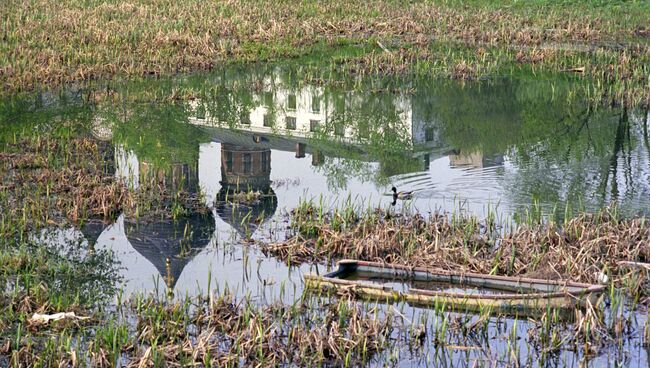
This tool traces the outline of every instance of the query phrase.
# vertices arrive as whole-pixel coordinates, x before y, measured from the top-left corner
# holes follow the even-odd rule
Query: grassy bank
[[[290,58],[307,54],[320,55],[320,59],[334,59],[350,71],[360,73],[398,73],[413,72],[425,75],[464,78],[515,72],[522,68],[580,72],[611,88],[604,91],[608,96],[619,100],[648,102],[650,93],[647,65],[650,55],[648,44],[650,31],[645,23],[650,7],[645,2],[599,3],[576,1],[558,3],[542,1],[501,3],[498,7],[488,2],[406,2],[381,0],[370,3],[324,2],[284,2],[278,3],[234,1],[218,2],[176,2],[157,0],[145,3],[118,1],[85,1],[69,0],[62,3],[46,0],[31,1],[9,0],[0,9],[0,18],[5,20],[1,32],[0,80],[4,93],[73,81],[156,75],[167,75],[212,69],[223,63]]]

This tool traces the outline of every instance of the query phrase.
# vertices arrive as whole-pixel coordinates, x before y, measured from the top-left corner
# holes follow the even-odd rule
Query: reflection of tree
[[[90,129],[90,124],[93,114],[92,108],[86,104],[81,90],[66,89],[58,92],[36,92],[32,94],[21,94],[0,100],[0,139],[0,143],[13,141],[14,138],[22,138],[47,135],[66,137],[73,136],[77,134],[86,134]]]
[[[200,118],[209,115],[215,123],[223,123],[232,128],[236,128],[240,124],[246,124],[246,118],[254,108],[262,104],[259,98],[256,98],[256,87],[260,93],[264,82],[264,78],[265,74],[254,69],[246,68],[248,69],[233,68],[231,69],[222,69],[218,72],[211,75],[210,84],[208,88],[197,88],[196,93],[199,102],[196,108],[195,115]]]
[[[521,134],[520,114],[523,112],[516,100],[516,93],[517,81],[497,80],[488,82],[477,82],[462,84],[456,82],[438,81],[433,82],[423,81],[417,85],[417,94],[413,97],[414,113],[420,121],[440,123],[443,138],[449,146],[468,152],[480,151],[488,155],[505,152],[511,144],[515,143]]]
[[[512,151],[512,158],[516,161],[518,168],[515,176],[506,178],[509,187],[521,203],[525,203],[532,194],[544,203],[569,203],[573,209],[583,205],[591,209],[605,205],[612,201],[618,201],[624,204],[623,209],[629,211],[640,209],[647,203],[646,196],[650,190],[646,179],[650,153],[645,142],[647,135],[643,122],[639,119],[631,119],[634,115],[627,107],[612,111],[608,109],[594,110],[587,114],[580,115],[583,121],[573,121],[570,134],[554,136],[539,141],[533,154],[526,154],[526,159],[522,160],[517,149]],[[645,144],[635,144],[641,141]]]
[[[614,140],[612,153],[610,154],[609,165],[603,173],[602,176],[603,177],[601,191],[603,201],[605,201],[606,192],[606,188],[610,178],[610,172],[611,174],[611,200],[616,200],[618,197],[618,161],[619,155],[625,155],[624,148],[625,140],[629,141],[629,121],[626,108],[624,108],[620,115]]]
[[[130,107],[126,116],[119,116],[119,114],[109,115],[108,119],[112,118],[114,129],[113,135],[116,142],[135,152],[139,160],[146,162],[156,168],[167,170],[175,164],[188,164],[192,166],[198,161],[199,145],[208,139],[203,131],[187,122],[188,116],[190,116],[189,108],[185,104],[175,103],[169,104],[157,105],[147,104]]]
[[[449,83],[419,87],[414,104],[422,107],[418,112],[420,119],[436,121],[442,128],[442,134],[450,146],[461,151],[489,153],[507,153],[517,170],[505,173],[504,184],[514,203],[529,204],[532,197],[551,205],[564,202],[571,203],[574,208],[583,203],[590,206],[600,206],[612,200],[641,200],[637,193],[649,190],[637,188],[647,160],[650,146],[647,142],[647,129],[640,124],[638,129],[633,129],[627,109],[606,108],[590,106],[584,96],[580,96],[574,82],[560,80],[548,81],[518,79],[468,83],[464,85]],[[638,152],[639,147],[635,145],[635,134],[644,139],[643,153]]]
[[[332,145],[340,147],[335,150],[336,156],[344,159],[326,160],[325,164],[318,168],[328,179],[328,184],[341,189],[345,188],[348,178],[355,177],[363,181],[372,181],[380,185],[387,184],[390,176],[406,172],[413,171],[422,165],[414,165],[415,160],[407,153],[412,150],[411,121],[405,121],[398,105],[400,95],[385,93],[356,92],[347,96],[342,91],[328,90],[327,98],[333,101],[334,110],[330,115],[327,126],[312,137],[311,144],[322,147],[331,146],[327,151],[332,152]],[[361,147],[360,151],[340,142],[343,132],[354,132],[346,137],[349,142]],[[379,162],[379,171],[366,161]]]
[[[339,158],[328,157],[324,160],[323,164],[315,168],[315,170],[323,173],[326,177],[327,183],[330,188],[344,190],[347,186],[349,178],[355,177],[362,181],[370,181],[375,174],[376,170],[371,163],[365,162],[360,159],[347,158],[343,159]]]

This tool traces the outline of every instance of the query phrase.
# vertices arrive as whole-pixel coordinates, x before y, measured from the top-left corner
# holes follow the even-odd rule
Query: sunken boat
[[[405,301],[412,305],[438,307],[459,311],[476,312],[486,312],[524,316],[533,316],[551,309],[561,309],[567,311],[590,304],[595,305],[606,286],[564,281],[501,276],[472,273],[447,271],[419,267],[353,260],[342,260],[337,263],[338,267],[335,271],[324,275],[309,274],[304,276],[306,287],[311,290],[331,290],[348,293],[360,297],[393,302]]]

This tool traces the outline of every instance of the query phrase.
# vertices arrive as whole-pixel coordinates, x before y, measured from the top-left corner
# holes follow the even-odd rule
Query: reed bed
[[[627,270],[618,266],[619,261],[649,262],[650,258],[650,227],[645,218],[624,219],[619,217],[614,208],[607,208],[595,214],[581,214],[558,226],[551,222],[539,224],[525,224],[506,234],[496,231],[492,221],[480,221],[474,217],[434,213],[427,217],[420,215],[392,216],[382,210],[371,211],[360,216],[350,209],[328,212],[311,203],[304,203],[293,212],[292,220],[297,234],[286,241],[267,245],[264,251],[291,263],[331,259],[350,258],[479,273],[569,280],[596,283],[600,273],[616,275]]]
[[[3,184],[1,190],[8,194],[5,199],[9,213],[2,215],[5,219],[22,218],[27,222],[23,228],[32,228],[60,223],[66,219],[75,222],[93,216],[98,216],[108,219],[117,216],[121,204],[129,200],[129,195],[125,187],[116,181],[105,169],[102,148],[93,140],[84,138],[65,140],[38,138],[24,140],[8,145],[5,152],[0,152],[0,174]]]
[[[0,17],[5,20],[0,34],[5,42],[0,58],[0,79],[2,91],[11,93],[44,85],[54,85],[73,81],[172,74],[212,69],[223,63],[281,59],[308,54],[322,54],[363,73],[388,73],[413,71],[419,74],[471,78],[495,71],[508,72],[514,64],[543,65],[554,71],[581,70],[599,82],[648,101],[647,63],[649,59],[646,17],[648,7],[641,2],[628,2],[614,6],[593,6],[587,2],[572,2],[568,5],[539,2],[525,5],[518,2],[508,2],[498,7],[482,2],[475,2],[470,5],[454,2],[393,2],[380,0],[369,3],[329,2],[279,3],[236,1],[208,3],[193,1],[178,3],[161,0],[145,3],[110,1],[101,3],[70,0],[61,3],[45,0],[32,1],[10,0],[0,10]],[[348,49],[341,53],[331,51],[338,49]]]
[[[606,351],[614,351],[635,335],[638,328],[629,315],[609,321],[594,307],[576,311],[571,323],[555,311],[550,311],[537,320],[517,320],[491,316],[488,310],[475,315],[448,312],[442,304],[425,312],[407,316],[403,306],[358,302],[339,296],[305,294],[290,304],[276,302],[260,305],[246,297],[235,298],[228,290],[190,298],[164,299],[153,296],[133,296],[108,314],[97,312],[94,318],[82,321],[61,321],[46,325],[27,322],[27,328],[1,344],[0,357],[6,356],[11,364],[21,366],[67,365],[105,367],[118,365],[130,367],[171,366],[224,367],[245,366],[268,367],[282,365],[311,366],[351,366],[398,365],[406,355],[412,364],[423,365],[432,360],[442,364],[466,364],[480,358],[488,365],[535,366],[537,361],[550,361],[564,352],[570,351],[589,360]],[[466,355],[454,356],[453,351],[467,351]]]
[[[0,152],[0,177],[3,183],[0,188],[5,195],[1,197],[9,213],[3,213],[2,219],[24,219],[24,224],[13,229],[37,229],[44,226],[61,225],[70,222],[78,224],[90,219],[111,221],[123,212],[138,220],[161,216],[178,217],[190,212],[207,212],[198,194],[191,194],[181,185],[172,188],[165,175],[152,175],[142,178],[142,182],[137,191],[129,190],[125,182],[117,179],[112,171],[112,147],[108,143],[89,138],[71,138],[36,137],[21,140],[7,145],[4,152]]]
[[[325,306],[311,305],[308,299],[297,300],[293,305],[274,304],[259,306],[246,299],[237,299],[227,292],[206,297],[186,298],[179,300],[163,300],[150,296],[137,296],[126,302],[123,311],[133,322],[111,320],[103,325],[94,326],[84,345],[65,344],[70,332],[64,330],[54,340],[51,346],[33,346],[21,341],[8,347],[4,353],[11,357],[11,363],[26,366],[49,364],[111,367],[117,364],[130,367],[169,366],[231,367],[240,366],[270,367],[288,364],[300,366],[355,366],[369,363],[375,354],[387,348],[393,328],[393,318],[379,315],[378,309],[365,309],[355,303],[343,301]],[[32,327],[32,332],[37,332],[39,327]]]
[[[193,298],[162,299],[154,296],[135,296],[124,301],[117,291],[102,289],[116,287],[115,268],[110,254],[93,249],[89,244],[70,245],[72,253],[63,253],[37,242],[27,235],[46,227],[129,211],[132,215],[151,212],[167,216],[182,215],[183,210],[170,204],[198,203],[197,198],[181,189],[171,190],[162,177],[154,175],[151,181],[143,181],[137,194],[129,190],[102,166],[106,146],[92,138],[77,138],[52,141],[39,137],[10,143],[1,155],[3,188],[0,192],[0,205],[8,210],[0,214],[0,284],[5,287],[0,295],[0,365],[19,366],[279,366],[331,366],[398,365],[408,353],[420,358],[419,364],[482,361],[487,365],[534,365],[537,360],[546,361],[569,349],[584,357],[596,357],[604,351],[628,348],[624,341],[640,333],[625,296],[612,285],[608,297],[610,308],[602,312],[600,305],[578,310],[570,324],[551,310],[538,320],[509,320],[482,312],[476,315],[449,312],[443,305],[415,316],[399,310],[405,306],[351,301],[348,295],[328,295],[296,294],[294,303],[266,302],[262,304],[247,297],[235,297],[227,291],[203,294]],[[291,263],[348,257],[499,274],[573,278],[593,282],[595,270],[605,273],[628,290],[635,288],[633,303],[641,302],[642,279],[622,278],[616,260],[648,261],[648,227],[643,219],[621,219],[613,207],[594,214],[582,214],[559,225],[531,223],[504,235],[496,226],[494,215],[484,221],[456,214],[406,215],[383,210],[360,211],[348,202],[345,207],[328,211],[321,205],[304,201],[293,213],[292,225],[298,235],[282,243],[262,245],[263,249]],[[74,312],[89,319],[74,319],[44,324],[31,321],[34,313]],[[495,333],[501,336],[502,345],[492,353]],[[116,301],[107,308],[106,295],[116,296]],[[106,191],[111,194],[97,200],[94,194]],[[522,350],[530,351],[523,360],[518,357]],[[467,356],[454,355],[453,351],[468,351]],[[256,199],[253,191],[241,200]]]

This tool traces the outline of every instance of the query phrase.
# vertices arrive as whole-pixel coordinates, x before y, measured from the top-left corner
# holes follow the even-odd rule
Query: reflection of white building
[[[241,114],[238,121],[220,121],[211,115],[199,99],[191,102],[196,112],[195,116],[190,118],[190,122],[197,125],[214,126],[231,126],[234,122],[238,129],[255,133],[283,135],[299,138],[305,138],[316,132],[326,128],[331,135],[350,143],[361,143],[368,137],[371,128],[375,133],[382,133],[384,126],[366,118],[361,121],[355,121],[355,114],[361,111],[368,98],[366,94],[350,92],[336,95],[326,94],[324,88],[319,86],[304,86],[298,90],[284,85],[278,76],[266,77],[262,92],[257,95],[254,108]],[[414,119],[413,106],[411,96],[407,94],[393,94],[391,100],[392,106],[384,106],[381,111],[377,111],[378,119],[382,118],[386,121],[386,116],[381,116],[384,111],[396,111],[397,121],[390,122],[391,133],[408,138],[406,142],[413,146],[425,144],[426,146],[437,145],[441,140],[434,124]]]
[[[381,94],[353,91],[333,93],[320,86],[303,86],[298,88],[286,85],[277,73],[266,78],[248,106],[244,102],[227,98],[223,100],[205,102],[200,100],[192,100],[191,105],[195,112],[194,116],[189,118],[190,123],[217,129],[213,131],[215,141],[247,147],[268,148],[294,152],[298,159],[310,153],[314,167],[322,164],[326,156],[340,157],[345,154],[341,149],[322,141],[318,144],[308,138],[330,139],[334,142],[354,146],[363,153],[367,153],[366,144],[386,145],[386,149],[395,151],[391,159],[384,160],[380,163],[382,174],[388,176],[396,174],[428,169],[430,162],[440,156],[447,150],[444,146],[440,124],[436,124],[430,112],[430,100],[414,94],[402,93],[387,93]],[[407,166],[400,164],[398,156],[409,157]],[[250,137],[233,135],[232,128]],[[221,110],[230,112],[225,114]]]
[[[503,164],[503,155],[495,155],[491,157],[485,157],[483,153],[479,151],[475,151],[470,153],[466,153],[458,151],[460,152],[455,152],[449,156],[450,165],[453,167],[461,167],[482,168],[495,166],[499,166]]]
[[[315,132],[328,122],[330,117],[334,112],[334,107],[323,98],[323,89],[318,87],[309,87],[296,91],[280,89],[273,91],[269,89],[263,93],[262,103],[251,111],[247,120],[243,119],[240,123],[244,125],[249,124],[252,131],[272,133],[275,127],[296,136],[305,136],[311,132]]]

